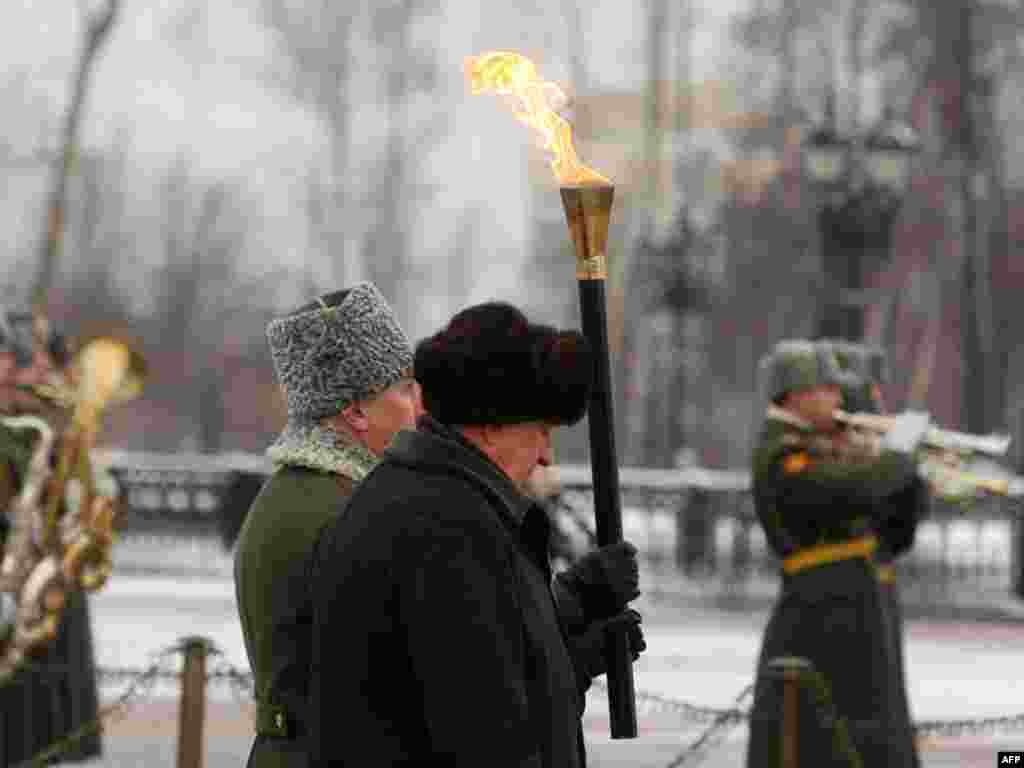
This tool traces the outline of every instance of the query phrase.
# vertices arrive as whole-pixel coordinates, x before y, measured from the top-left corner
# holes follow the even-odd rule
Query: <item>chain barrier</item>
[[[750,716],[749,711],[741,708],[741,704],[750,696],[755,687],[751,683],[737,695],[732,708],[711,708],[641,690],[636,691],[637,707],[649,714],[668,713],[678,715],[683,722],[707,726],[682,752],[671,761],[664,768],[681,768],[688,765],[699,765],[724,739],[732,729],[748,721]],[[915,736],[923,738],[945,737],[953,738],[1024,730],[1024,713],[1007,716],[948,720],[924,720],[914,724]],[[604,680],[596,679],[593,684],[595,688],[607,693]],[[821,697],[820,686],[816,683],[813,687],[816,699]],[[845,739],[839,738],[845,747],[840,751],[846,752]]]
[[[915,724],[915,734],[920,737],[959,737],[1024,730],[1024,712],[1017,715],[971,719],[945,720],[934,720],[922,721]]]
[[[125,689],[114,701],[101,707],[97,717],[14,768],[40,768],[70,749],[82,739],[102,729],[108,723],[124,717],[132,706],[150,697],[158,681],[180,681],[182,672],[169,664],[186,649],[183,643],[177,643],[153,654],[154,659],[146,668],[118,667],[102,667],[97,670],[97,681],[108,684],[128,681]],[[755,689],[751,683],[736,696],[733,706],[728,708],[708,707],[642,690],[636,691],[638,709],[648,714],[674,714],[686,723],[705,727],[665,768],[682,768],[689,765],[698,765],[721,744],[731,730],[749,720],[751,712],[740,707]],[[1007,716],[967,719],[919,721],[913,725],[916,737],[956,737],[1024,730],[1024,713]],[[221,651],[211,644],[207,653],[207,657],[220,657],[218,663],[206,673],[206,685],[227,685],[238,703],[251,703],[253,680],[251,672],[233,665],[225,660]],[[605,680],[597,679],[593,681],[593,688],[607,693]]]
[[[740,704],[754,691],[754,684],[750,684],[739,693],[735,699],[733,709],[721,711],[704,731],[669,763],[665,768],[680,768],[690,762],[697,766],[715,749],[719,746],[731,730],[749,717],[747,712],[739,709]]]
[[[18,764],[15,768],[40,768],[49,765],[51,761],[73,748],[80,740],[102,730],[106,722],[124,716],[132,705],[150,694],[157,680],[168,675],[165,669],[167,662],[183,649],[180,644],[175,644],[157,653],[149,666],[142,670],[130,670],[123,668],[118,668],[108,671],[115,676],[130,677],[130,683],[118,698],[111,703],[101,707],[96,718],[81,726],[68,735],[50,745],[27,760]],[[98,675],[101,679],[106,672],[100,670]]]
[[[186,648],[184,643],[179,642],[153,654],[153,661],[144,669],[125,667],[106,667],[97,669],[97,682],[110,683],[128,681],[126,688],[114,701],[101,707],[98,716],[14,767],[17,768],[39,768],[50,765],[50,761],[69,751],[81,740],[104,729],[105,725],[125,716],[132,706],[150,697],[158,681],[180,681],[182,672],[169,666]],[[223,660],[223,653],[211,643],[207,645],[206,654],[208,658],[221,657],[221,661],[206,674],[206,685],[224,683],[230,686],[238,701],[251,700],[252,676],[248,671],[238,668]],[[35,669],[46,672],[46,664],[33,663],[21,668],[26,670]]]

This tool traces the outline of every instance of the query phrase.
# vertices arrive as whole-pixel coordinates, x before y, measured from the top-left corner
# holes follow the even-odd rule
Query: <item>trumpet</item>
[[[926,480],[934,496],[949,501],[961,503],[985,494],[1001,496],[1024,496],[1024,479],[1009,472],[991,459],[976,461],[975,456],[997,457],[1005,454],[1010,444],[1010,437],[1005,435],[978,435],[933,427],[927,430],[917,455],[919,475]],[[834,414],[835,421],[851,428],[880,436],[892,429],[896,420],[891,416],[866,413],[848,413],[838,409]]]
[[[1005,455],[1012,439],[1007,435],[992,434],[979,435],[934,427],[930,427],[926,432],[923,438],[924,445],[937,450],[969,455],[978,453],[993,456]],[[896,420],[891,416],[859,412],[849,413],[837,409],[834,413],[834,420],[849,427],[885,435],[893,426]]]
[[[1011,474],[1001,467],[988,467],[976,465],[966,466],[964,457],[958,454],[930,449],[925,451],[918,464],[919,473],[928,483],[934,495],[947,500],[958,501],[968,500],[982,494],[988,494],[1007,497],[1024,495],[1024,479]]]

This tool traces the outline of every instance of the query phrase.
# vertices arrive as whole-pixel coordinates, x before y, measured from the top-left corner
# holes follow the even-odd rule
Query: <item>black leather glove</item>
[[[583,632],[568,639],[568,646],[581,690],[585,691],[595,677],[606,673],[605,648],[606,635],[610,632],[625,632],[632,660],[636,661],[646,648],[646,644],[641,627],[642,616],[634,609],[628,609],[614,616],[591,623]]]
[[[621,542],[597,549],[587,554],[565,571],[556,576],[556,597],[561,604],[575,601],[578,605],[578,611],[572,610],[572,605],[566,608],[564,615],[570,618],[574,613],[579,614],[577,622],[569,621],[570,625],[577,623],[588,624],[620,613],[629,602],[640,595],[637,548],[629,542]]]

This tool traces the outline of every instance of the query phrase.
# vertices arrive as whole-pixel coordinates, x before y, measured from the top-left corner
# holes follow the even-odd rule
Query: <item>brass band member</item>
[[[91,722],[98,716],[98,697],[91,623],[86,595],[80,590],[70,590],[66,596],[56,637],[0,688],[0,765],[15,766]],[[51,373],[68,363],[63,336],[50,330],[49,323],[27,309],[7,311],[0,307],[0,416],[31,415],[40,416],[57,431],[63,415],[30,392],[30,387],[43,384]],[[16,429],[0,423],[0,555],[6,538],[11,504],[20,491],[39,432],[32,428]],[[94,730],[76,741],[59,759],[66,762],[88,760],[101,755],[101,737]],[[0,643],[5,629],[0,625]],[[10,597],[4,601],[11,608]]]
[[[929,512],[930,494],[926,481],[918,476],[915,482],[880,501],[876,532],[880,544],[874,556],[886,610],[887,628],[890,641],[892,666],[890,677],[894,695],[899,703],[898,721],[911,735],[902,744],[915,746],[905,675],[905,652],[902,609],[896,575],[896,560],[912,548],[919,522]],[[825,343],[834,350],[844,374],[842,409],[849,413],[884,413],[885,409],[880,386],[887,382],[888,370],[884,351],[877,347],[860,344],[830,341]],[[904,765],[920,767],[920,759],[916,747]]]
[[[765,631],[760,657],[747,758],[749,768],[777,765],[782,712],[780,687],[764,675],[765,664],[776,657],[795,656],[808,659],[827,683],[838,716],[842,718],[865,765],[906,766],[912,750],[906,729],[894,725],[900,711],[890,683],[891,647],[886,628],[885,609],[872,558],[878,546],[876,518],[881,500],[915,482],[917,469],[910,456],[928,425],[924,414],[905,414],[883,440],[854,441],[836,429],[832,414],[841,405],[840,373],[834,356],[820,345],[800,340],[780,342],[760,366],[770,400],[753,458],[754,505],[770,544],[782,558],[782,587]],[[829,724],[816,721],[812,707],[806,707],[800,722],[798,747],[801,765],[846,766],[845,756],[835,753]]]

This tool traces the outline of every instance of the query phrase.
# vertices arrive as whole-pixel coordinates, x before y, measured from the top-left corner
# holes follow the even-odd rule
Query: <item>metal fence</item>
[[[644,591],[657,596],[685,596],[742,602],[770,600],[776,592],[778,565],[754,516],[747,472],[691,468],[676,470],[622,468],[624,534],[642,553]],[[101,456],[119,479],[127,507],[114,560],[119,572],[171,574],[183,578],[231,578],[230,548],[250,503],[272,467],[265,458],[248,454],[204,455],[109,452]],[[900,561],[901,586],[910,605],[1015,610],[1020,569],[1021,500],[990,498],[967,510],[933,501],[931,514],[919,527],[914,549]],[[579,528],[593,525],[590,468],[578,466],[561,466],[560,526],[581,548],[587,544]]]

